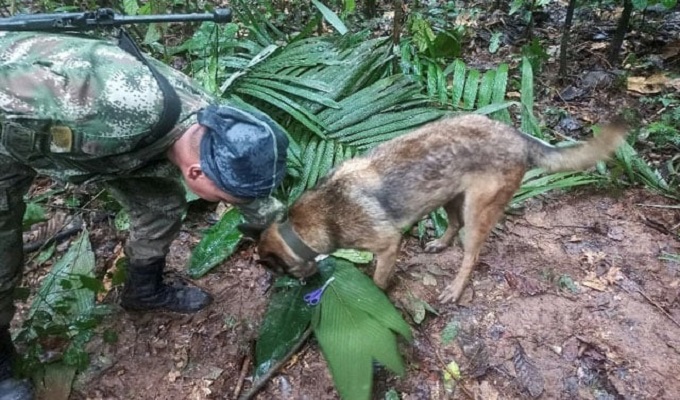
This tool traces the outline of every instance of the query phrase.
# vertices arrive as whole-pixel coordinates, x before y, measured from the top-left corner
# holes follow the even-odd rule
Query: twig
[[[668,318],[676,325],[680,328],[680,323],[679,323],[667,312],[660,305],[650,298],[638,287],[637,286],[636,291],[645,299],[651,304],[657,308]],[[618,286],[626,292],[630,294],[630,291],[617,282],[616,285]]]
[[[252,387],[244,395],[239,398],[239,400],[251,400],[264,386],[278,370],[280,368],[295,354],[306,341],[312,333],[312,329],[310,326],[303,334],[297,344],[280,360],[276,363],[263,375],[256,381],[254,381]]]
[[[251,360],[251,356],[249,352],[244,358],[241,369],[236,388],[235,387],[233,398],[237,399],[242,389],[244,380],[247,373]]]
[[[79,232],[83,229],[83,224],[79,224],[79,225],[66,229],[60,231],[52,236],[48,238],[27,243],[23,245],[23,251],[27,253],[35,251],[43,247],[43,246],[51,244],[54,241],[59,242],[64,240],[74,235]]]
[[[673,209],[680,209],[680,205],[664,205],[652,204],[648,204],[638,203],[637,206],[646,207],[656,208]]]
[[[646,295],[640,288],[637,288],[638,293],[640,293],[646,300],[657,308],[668,318],[676,325],[680,328],[680,323],[679,323],[665,310],[657,303]]]
[[[47,244],[56,238],[57,234],[59,234],[62,229],[72,223],[75,219],[83,214],[83,209],[79,209],[79,211],[74,214],[66,218],[59,229],[49,238],[45,241],[35,250],[42,251]],[[97,194],[90,199],[88,201],[83,207],[87,207],[106,191],[101,189]],[[31,263],[36,259],[39,254],[39,251],[31,256],[27,263]],[[85,222],[83,221],[81,229],[85,226]]]

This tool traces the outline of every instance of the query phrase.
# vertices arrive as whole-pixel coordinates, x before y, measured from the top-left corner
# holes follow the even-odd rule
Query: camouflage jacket
[[[149,68],[130,54],[119,48],[116,41],[89,37],[75,34],[52,34],[32,32],[0,32],[0,122],[2,129],[0,140],[0,154],[9,155],[41,173],[61,180],[79,183],[90,180],[129,176],[178,176],[178,171],[165,157],[166,150],[192,124],[196,122],[195,113],[200,109],[219,100],[205,91],[187,76],[156,60],[147,58],[168,80],[175,89],[181,101],[182,109],[177,126],[163,138],[148,146],[139,148],[138,143],[151,129],[158,120],[163,106],[162,94]]]

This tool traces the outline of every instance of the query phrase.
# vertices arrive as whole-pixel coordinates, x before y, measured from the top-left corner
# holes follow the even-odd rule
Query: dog
[[[461,267],[453,281],[438,297],[441,302],[457,301],[466,286],[483,244],[522,182],[525,172],[532,167],[540,167],[549,172],[583,170],[608,157],[625,139],[627,129],[620,122],[604,126],[600,134],[585,142],[563,147],[555,147],[504,124],[481,115],[470,114],[441,119],[379,145],[362,156],[346,161],[334,169],[313,188],[307,191],[289,208],[287,218],[271,224],[259,236],[258,244],[259,262],[275,272],[286,273],[299,278],[309,277],[317,272],[315,257],[321,254],[329,254],[342,247],[373,252],[377,258],[373,279],[375,284],[385,290],[392,275],[404,230],[432,211],[443,206],[448,218],[448,227],[441,237],[426,244],[425,252],[439,252],[449,246],[461,228],[465,227],[462,243],[464,254]]]

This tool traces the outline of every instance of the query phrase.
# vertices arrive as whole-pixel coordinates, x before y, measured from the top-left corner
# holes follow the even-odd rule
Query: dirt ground
[[[404,400],[459,398],[497,399],[528,398],[542,387],[542,398],[579,399],[680,399],[680,325],[680,264],[658,259],[664,253],[680,253],[680,241],[663,231],[680,224],[680,210],[660,207],[671,202],[638,189],[615,193],[586,189],[566,194],[555,193],[528,202],[518,215],[509,215],[486,244],[469,288],[458,306],[437,304],[436,296],[453,277],[463,256],[458,245],[438,255],[425,254],[414,237],[405,243],[398,262],[398,273],[388,294],[412,326],[415,342],[401,346],[408,368],[403,379],[377,369],[373,398],[381,400],[388,389],[395,389]],[[166,313],[132,314],[121,311],[108,319],[105,326],[118,332],[118,343],[91,342],[92,368],[78,378],[71,399],[231,399],[239,383],[245,392],[251,384],[253,343],[266,305],[270,281],[266,272],[253,261],[253,247],[245,245],[236,255],[196,283],[215,293],[216,301],[203,312],[189,316]],[[311,339],[258,395],[256,399],[339,399],[317,344]],[[170,264],[179,271],[197,238],[187,229],[173,245]],[[464,374],[452,397],[446,393],[442,378],[443,365],[455,360]],[[417,325],[407,312],[412,296],[429,302],[440,315],[429,314]],[[443,345],[442,330],[452,320],[460,327],[456,340]]]

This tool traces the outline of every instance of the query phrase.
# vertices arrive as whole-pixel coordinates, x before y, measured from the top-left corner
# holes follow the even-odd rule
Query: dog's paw
[[[439,239],[437,239],[427,243],[425,246],[424,251],[428,253],[438,253],[442,251],[448,247],[448,245]]]
[[[442,304],[449,303],[449,302],[454,303],[459,299],[463,292],[463,288],[456,287],[452,284],[453,285],[448,285],[440,295],[438,299]]]

